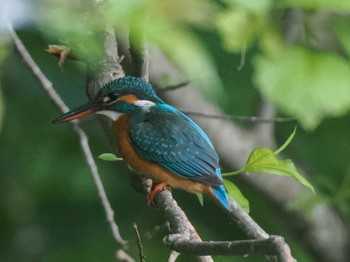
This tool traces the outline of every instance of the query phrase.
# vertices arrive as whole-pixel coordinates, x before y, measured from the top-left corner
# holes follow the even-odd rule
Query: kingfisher
[[[225,208],[230,211],[230,204],[222,181],[222,177],[219,165],[219,158],[212,143],[206,134],[194,121],[177,109],[167,104],[157,96],[151,84],[138,77],[127,76],[110,82],[103,86],[92,100],[64,114],[52,121],[54,123],[66,122],[93,114],[102,114],[113,120],[113,129],[117,143],[117,150],[127,164],[139,174],[151,179],[154,183],[148,199],[148,203],[152,202],[155,195],[158,191],[167,188],[179,188],[192,193],[203,193],[208,194],[218,201]]]

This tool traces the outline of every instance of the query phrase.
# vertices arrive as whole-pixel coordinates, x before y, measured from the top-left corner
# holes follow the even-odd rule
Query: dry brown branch
[[[133,226],[135,232],[136,238],[137,243],[139,251],[139,256],[140,262],[145,262],[145,257],[143,249],[143,247],[140,235],[138,229],[138,227],[136,223],[134,223]]]

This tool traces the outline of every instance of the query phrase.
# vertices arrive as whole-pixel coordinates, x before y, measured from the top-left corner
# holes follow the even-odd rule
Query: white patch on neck
[[[151,107],[155,106],[156,104],[154,102],[147,100],[137,100],[134,104],[139,107],[141,107],[142,110],[146,112],[149,112]]]
[[[108,117],[114,121],[115,121],[123,114],[118,112],[107,110],[101,110],[103,111],[99,111],[95,113],[98,114],[104,115]]]

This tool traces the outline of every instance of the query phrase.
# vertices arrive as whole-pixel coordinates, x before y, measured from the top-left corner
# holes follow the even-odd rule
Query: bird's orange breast
[[[139,156],[133,147],[131,143],[128,134],[129,126],[128,115],[122,115],[116,122],[115,120],[114,126],[117,132],[117,140],[119,152],[128,165],[137,172],[142,175],[153,180],[154,182],[158,183],[162,183],[164,182],[171,186],[176,188],[180,188],[190,192],[207,193],[212,194],[211,186],[207,185],[187,179],[181,177],[176,175],[158,164],[144,159]]]

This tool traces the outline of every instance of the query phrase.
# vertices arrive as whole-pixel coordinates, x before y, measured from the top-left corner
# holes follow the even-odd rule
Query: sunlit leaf
[[[259,148],[253,150],[249,157],[245,167],[243,168],[243,172],[260,172],[273,174],[278,175],[286,176],[290,176],[294,178],[298,181],[305,186],[309,188],[314,192],[314,188],[298,171],[291,160],[281,160],[283,161],[277,159],[275,154],[270,149],[264,148]]]
[[[350,109],[350,64],[346,60],[335,54],[317,52],[298,46],[290,46],[285,44],[276,37],[270,36],[265,37],[263,44],[264,53],[256,58],[255,69],[256,67],[255,82],[261,92],[281,110],[294,117],[300,122],[305,129],[311,130],[317,127],[322,120],[327,117],[337,117],[346,114]]]
[[[267,24],[267,14],[272,6],[272,0],[254,0],[250,1],[240,0],[225,0],[229,7],[216,15],[216,24],[218,31],[222,38],[224,47],[229,51],[240,52],[250,46],[257,37],[263,32],[265,27]]]
[[[204,206],[204,202],[203,195],[200,193],[196,193],[196,195],[198,199],[198,201],[199,201],[201,206]]]
[[[99,154],[98,158],[105,161],[120,161],[124,160],[122,158],[118,158],[115,154],[111,153],[104,153],[100,155]]]
[[[241,207],[244,211],[245,210],[248,214],[250,210],[249,202],[241,192],[237,186],[231,181],[226,179],[223,179],[223,182],[229,196],[235,200]]]
[[[264,16],[250,12],[246,9],[241,7],[237,7],[223,11],[216,16],[216,24],[218,31],[221,36],[223,40],[223,44],[226,49],[230,51],[239,52],[245,47],[250,45],[260,32],[265,24],[265,20]]]
[[[291,160],[277,160],[276,155],[283,151],[289,144],[292,140],[296,132],[296,127],[284,144],[274,152],[272,150],[265,148],[257,148],[252,151],[247,161],[245,166],[241,169],[237,171],[222,174],[223,176],[227,176],[236,175],[240,173],[247,172],[247,173],[254,172],[259,172],[272,174],[286,176],[291,176],[303,185],[309,188],[314,192],[314,188],[298,171]]]

